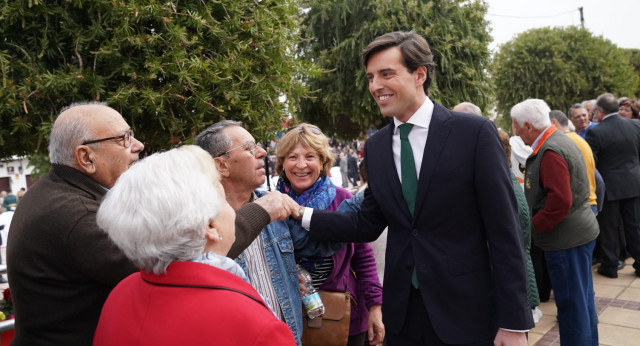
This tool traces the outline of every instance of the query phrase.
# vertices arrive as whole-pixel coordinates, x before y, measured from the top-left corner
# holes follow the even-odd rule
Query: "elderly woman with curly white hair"
[[[284,323],[279,321],[250,284],[241,268],[232,260],[225,257],[235,239],[235,213],[227,202],[212,157],[198,146],[184,146],[166,152],[155,154],[139,162],[121,176],[115,185],[106,195],[97,214],[97,223],[141,270],[127,277],[115,287],[105,303],[94,338],[95,345],[295,345],[292,333]]]

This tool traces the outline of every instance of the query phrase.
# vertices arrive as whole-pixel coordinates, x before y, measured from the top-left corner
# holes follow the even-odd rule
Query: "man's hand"
[[[494,346],[527,346],[528,344],[526,337],[525,332],[518,332],[508,331],[503,329],[499,329],[495,339],[494,340]]]
[[[269,215],[272,222],[274,221],[283,220],[288,217],[291,213],[291,208],[288,201],[284,198],[292,199],[288,196],[283,194],[278,191],[273,191],[267,193],[263,196],[254,202],[265,209]]]
[[[368,326],[368,340],[370,345],[376,345],[380,344],[384,340],[385,332],[385,328],[382,319],[381,305],[374,305],[369,309]]]

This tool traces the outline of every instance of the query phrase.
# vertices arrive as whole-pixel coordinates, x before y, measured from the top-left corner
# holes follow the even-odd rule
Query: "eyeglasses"
[[[318,135],[323,135],[322,131],[316,126],[314,125],[307,124],[305,125],[300,125],[287,129],[285,133],[288,133],[293,130],[299,129],[301,133],[304,133],[305,128],[309,130],[312,133]]]
[[[219,157],[224,155],[229,156],[229,152],[239,149],[245,149],[255,156],[258,148],[263,149],[262,146],[259,145],[254,142],[250,141],[247,141],[247,142],[232,148],[218,155],[217,157]]]
[[[131,145],[131,140],[134,136],[133,130],[129,130],[122,135],[118,136],[110,137],[94,140],[86,141],[81,144],[84,145],[96,143],[111,140],[122,140],[125,148],[129,148]]]

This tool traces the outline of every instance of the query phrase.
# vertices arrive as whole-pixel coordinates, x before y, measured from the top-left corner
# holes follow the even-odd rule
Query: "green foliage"
[[[150,152],[166,148],[181,142],[190,143],[196,134],[210,124],[223,119],[242,120],[258,139],[265,139],[280,128],[281,121],[296,108],[281,95],[302,96],[306,90],[300,82],[305,74],[313,69],[306,62],[296,59],[293,53],[298,39],[297,4],[295,0],[264,0],[246,1],[224,0],[204,1],[198,0],[164,1],[80,0],[51,1],[35,0],[11,0],[0,4],[0,28],[3,38],[0,42],[0,68],[2,75],[0,90],[0,158],[15,155],[46,154],[47,137],[53,120],[61,108],[73,102],[96,100],[105,101],[121,113]]]
[[[636,76],[640,77],[640,49],[623,49],[624,54],[626,55],[629,60],[629,63],[634,67]],[[640,89],[639,87],[635,95],[636,98],[640,98]],[[632,95],[625,95],[628,96],[634,96]]]
[[[495,57],[493,72],[496,88],[497,112],[504,114],[506,120],[500,124],[510,123],[509,113],[512,106],[528,98],[544,99],[552,109],[558,109],[566,112],[572,104],[594,98],[605,92],[610,92],[616,95],[633,95],[638,89],[640,81],[622,50],[609,41],[592,35],[589,31],[575,27],[566,28],[549,28],[533,29],[519,35],[513,40],[502,45]]]
[[[48,155],[38,153],[29,156],[29,162],[28,166],[33,168],[31,175],[31,178],[35,178],[48,172],[51,167]]]
[[[323,75],[305,80],[313,97],[300,100],[300,119],[319,125],[325,132],[345,138],[354,138],[371,125],[379,127],[385,122],[368,91],[368,85],[361,59],[361,53],[365,46],[376,37],[388,32],[413,30],[427,38],[434,56],[436,67],[434,82],[431,88],[431,97],[449,108],[463,101],[473,102],[485,110],[489,106],[491,92],[485,73],[489,58],[488,44],[491,40],[484,17],[487,5],[480,1],[452,0],[372,0],[368,1],[352,0],[307,0],[302,2],[305,8],[303,15],[303,40],[299,47],[299,54],[309,61],[321,64]]]

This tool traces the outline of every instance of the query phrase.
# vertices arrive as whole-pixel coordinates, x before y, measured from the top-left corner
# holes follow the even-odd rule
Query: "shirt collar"
[[[618,114],[619,113],[614,112],[614,113],[607,114],[601,121],[610,117],[610,116]]]
[[[531,148],[534,150],[532,151],[536,151],[536,150],[540,141],[543,136],[552,126],[548,126],[544,131],[542,131],[536,139],[531,146]]]
[[[434,106],[433,102],[426,96],[425,101],[421,107],[410,117],[406,123],[409,123],[422,128],[428,128],[433,114]],[[393,119],[395,128],[394,129],[394,134],[397,134],[399,130],[398,126],[404,123],[400,121],[395,117]]]

